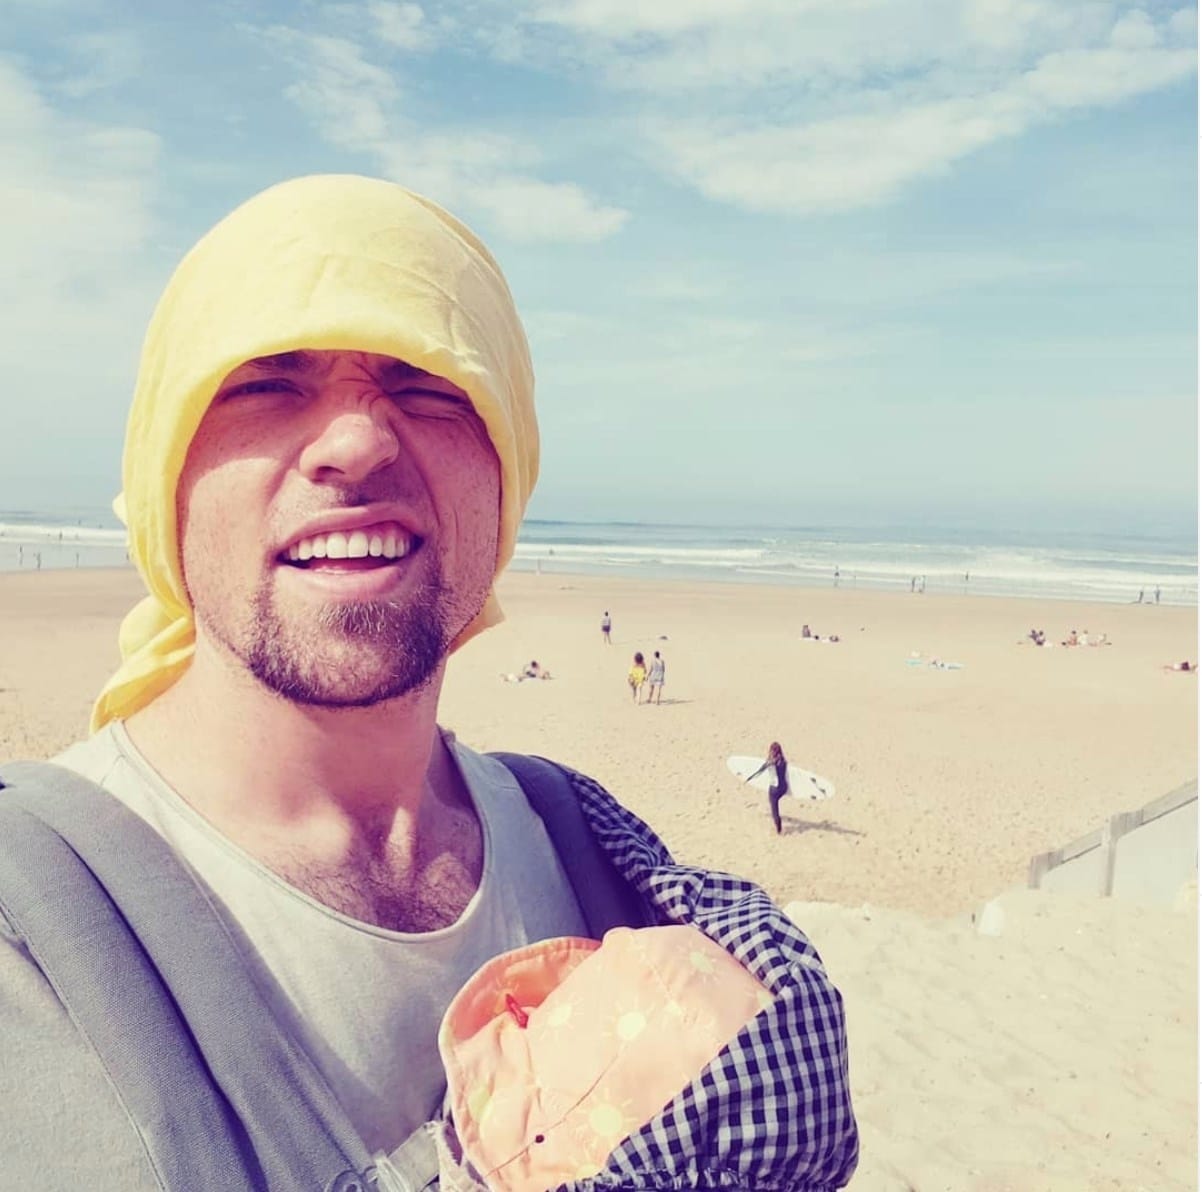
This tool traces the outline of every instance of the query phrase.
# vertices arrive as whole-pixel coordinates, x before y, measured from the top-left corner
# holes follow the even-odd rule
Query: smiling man
[[[660,1115],[632,1129],[580,1186],[836,1188],[849,1179],[857,1157],[841,1003],[812,947],[754,885],[676,864],[653,833],[582,774],[475,753],[438,725],[438,700],[449,655],[500,616],[492,585],[510,557],[539,463],[532,372],[522,328],[497,263],[468,229],[432,203],[388,182],[354,177],[311,177],[279,185],[247,202],[205,236],[177,268],[150,323],[128,427],[120,509],[147,595],[121,626],[122,665],[96,700],[91,736],[12,788],[34,817],[72,794],[71,854],[44,871],[84,864],[103,901],[75,906],[89,926],[56,962],[57,929],[39,936],[0,875],[0,1086],[6,1108],[5,1178],[19,1185],[66,1189],[433,1188],[452,1155],[438,1030],[451,999],[492,957],[545,939],[586,936],[605,925],[691,923],[740,960],[772,994],[771,1005]],[[567,797],[575,837],[555,826],[530,783]],[[93,821],[117,841],[117,863],[93,850]],[[600,872],[620,892],[598,918],[595,897]],[[125,952],[107,953],[98,924],[112,917]]]

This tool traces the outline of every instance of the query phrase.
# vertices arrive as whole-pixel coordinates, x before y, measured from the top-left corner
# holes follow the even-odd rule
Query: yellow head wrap
[[[179,264],[158,304],[145,339],[124,450],[123,489],[114,506],[128,527],[130,554],[150,593],[124,618],[119,639],[123,663],[95,702],[92,731],[149,703],[177,680],[190,663],[195,639],[193,615],[180,568],[176,518],[176,488],[192,438],[222,380],[247,359],[297,350],[355,350],[392,356],[453,382],[468,395],[485,425],[501,464],[502,489],[497,575],[509,560],[538,467],[538,436],[533,401],[533,374],[526,339],[499,265],[471,231],[433,203],[390,182],[354,176],[313,176],[282,183],[250,199],[211,230]],[[502,618],[492,593],[484,609],[456,640],[455,647]]]

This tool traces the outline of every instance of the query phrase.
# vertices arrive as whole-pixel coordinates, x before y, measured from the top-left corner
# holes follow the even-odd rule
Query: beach
[[[652,826],[681,860],[740,873],[762,884],[810,933],[847,1001],[855,1094],[865,1153],[852,1189],[1188,1188],[1196,1181],[1196,892],[1159,909],[1022,891],[1005,895],[1006,924],[999,936],[980,935],[970,917],[986,901],[1025,884],[1029,860],[1197,776],[1197,676],[1161,669],[1168,663],[1197,660],[1197,609],[870,590],[666,582],[510,572],[498,586],[508,620],[467,644],[449,663],[440,719],[472,747],[542,753],[592,774]],[[47,757],[84,732],[91,700],[116,663],[116,625],[141,592],[132,571],[71,570],[0,575],[0,757]],[[830,801],[783,800],[784,832],[774,833],[764,795],[738,783],[724,765],[728,755],[762,755],[778,740],[790,761],[834,783]],[[661,705],[634,704],[625,678],[633,653],[659,649],[668,667]],[[1072,631],[1106,636],[1110,645],[1037,648],[1026,637],[1036,627],[1057,644]],[[533,659],[551,672],[550,680],[505,681]],[[613,617],[612,645],[599,632],[604,610]]]

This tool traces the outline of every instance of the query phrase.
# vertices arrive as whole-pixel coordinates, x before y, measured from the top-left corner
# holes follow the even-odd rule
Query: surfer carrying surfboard
[[[744,781],[749,782],[770,767],[775,769],[775,781],[768,789],[770,811],[777,834],[780,834],[782,829],[779,808],[780,799],[789,792],[787,760],[779,743],[774,741],[770,743],[767,759],[755,772],[747,777]]]

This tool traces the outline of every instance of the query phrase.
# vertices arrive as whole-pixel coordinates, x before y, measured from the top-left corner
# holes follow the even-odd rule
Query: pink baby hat
[[[771,994],[731,954],[692,926],[668,926],[642,929],[616,928],[601,941],[570,937],[547,940],[500,955],[480,968],[450,1004],[440,1029],[439,1046],[447,1075],[452,1120],[464,1157],[493,1192],[542,1192],[563,1182],[595,1176],[615,1147],[659,1113],[771,999]]]

